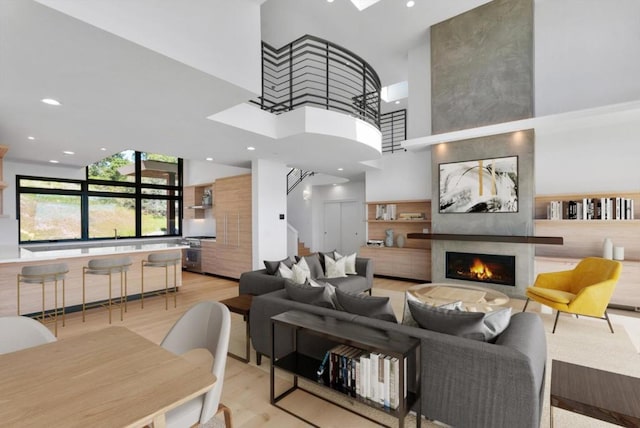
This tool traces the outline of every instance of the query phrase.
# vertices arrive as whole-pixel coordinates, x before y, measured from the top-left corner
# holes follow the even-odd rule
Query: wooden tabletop
[[[123,327],[110,327],[105,329],[0,356],[0,419],[2,426],[37,427],[140,427],[152,423],[157,427],[164,426],[166,412],[212,388],[216,380],[212,373],[166,350],[146,339]]]
[[[245,315],[249,314],[252,301],[253,295],[246,294],[242,294],[219,302],[223,304],[228,307],[230,311],[238,314]]]
[[[551,405],[560,408],[578,413],[615,424],[625,426],[640,426],[640,378],[620,374],[561,361],[553,360],[552,365],[551,388]]]

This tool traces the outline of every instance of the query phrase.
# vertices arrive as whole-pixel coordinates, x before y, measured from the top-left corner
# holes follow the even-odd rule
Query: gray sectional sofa
[[[523,427],[539,428],[542,408],[547,354],[545,334],[540,316],[532,313],[517,313],[512,316],[508,326],[493,343],[482,342],[326,308],[290,300],[285,289],[254,297],[250,315],[251,340],[258,355],[271,355],[271,316],[291,310],[299,310],[381,329],[390,335],[405,334],[421,340],[420,359],[421,412],[426,418],[439,421],[457,427]],[[302,332],[297,338],[298,352],[320,359],[333,344],[314,335],[305,336]],[[276,331],[276,355],[284,355],[293,349],[293,331],[282,328]],[[415,390],[415,385],[409,385],[410,389]]]
[[[355,265],[357,274],[344,277],[334,278],[321,278],[322,281],[330,283],[344,291],[353,292],[370,291],[373,285],[373,260],[366,258],[356,258]],[[284,278],[274,275],[269,274],[266,269],[261,269],[242,273],[239,282],[239,294],[243,294],[260,295],[284,288]]]

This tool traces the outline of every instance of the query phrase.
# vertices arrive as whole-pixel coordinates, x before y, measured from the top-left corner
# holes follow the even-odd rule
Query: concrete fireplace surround
[[[433,233],[488,235],[516,235],[529,236],[534,235],[534,130],[528,130],[440,144],[431,148],[432,168],[432,193],[434,201],[432,205],[432,227]],[[439,213],[439,164],[453,162],[502,157],[518,155],[518,213],[475,213],[443,214]],[[534,281],[534,261],[535,247],[531,244],[484,242],[470,242],[450,240],[431,240],[432,258],[432,282],[448,282],[470,284],[469,282],[445,278],[445,253],[449,251],[505,255],[514,255],[516,259],[516,287],[488,283],[482,285],[497,290],[513,297],[523,297],[526,289]]]

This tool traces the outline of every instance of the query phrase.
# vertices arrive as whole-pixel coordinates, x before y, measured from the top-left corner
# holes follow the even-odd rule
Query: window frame
[[[177,158],[177,184],[142,184],[141,157],[142,152],[135,151],[135,182],[127,182],[93,179],[89,179],[89,166],[85,167],[85,180],[76,179],[52,178],[24,175],[16,175],[16,217],[20,226],[20,199],[22,194],[44,194],[80,196],[81,222],[81,239],[60,239],[22,241],[20,233],[18,236],[19,244],[31,244],[53,242],[68,242],[101,241],[112,239],[108,237],[89,238],[89,197],[119,198],[131,198],[135,204],[135,236],[128,236],[122,238],[137,239],[160,239],[181,236],[183,220],[182,216],[183,208],[183,158]],[[175,228],[164,235],[142,235],[142,203],[143,199],[154,199],[167,201],[167,207],[173,214]],[[49,182],[57,182],[79,184],[81,190],[53,189],[21,186],[21,181],[26,179]],[[99,185],[134,189],[134,193],[126,193],[89,190],[90,185]],[[158,195],[143,193],[143,189],[156,189],[166,191],[167,194]],[[170,221],[170,215],[166,218]]]

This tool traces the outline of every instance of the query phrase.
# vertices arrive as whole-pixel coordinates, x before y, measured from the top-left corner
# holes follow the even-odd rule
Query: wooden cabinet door
[[[190,220],[195,218],[195,210],[187,207],[195,205],[195,186],[187,186],[183,188],[183,220]]]
[[[219,264],[217,258],[217,254],[216,242],[206,241],[201,241],[201,256],[202,268],[203,272],[214,274],[217,272]]]
[[[251,202],[251,175],[234,176],[215,180],[215,204],[217,247],[216,246],[217,269],[216,274],[238,279],[243,272],[251,270],[252,264],[252,234],[251,227],[252,223]]]

